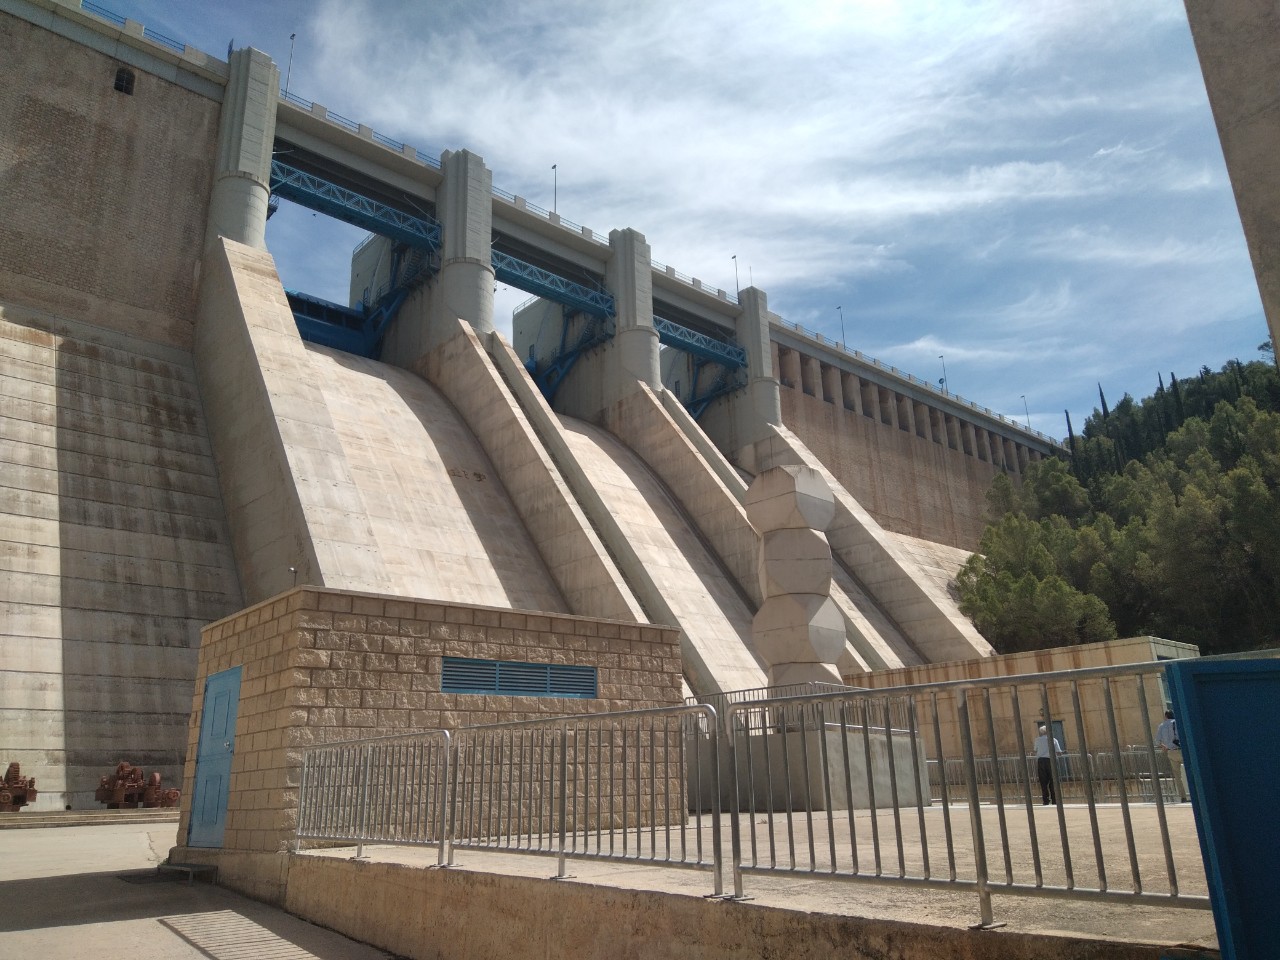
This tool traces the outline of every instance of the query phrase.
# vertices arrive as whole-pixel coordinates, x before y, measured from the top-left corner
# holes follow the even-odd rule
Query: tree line
[[[998,475],[988,496],[992,517],[976,553],[957,576],[962,609],[1000,653],[1149,634],[1194,644],[1206,655],[1280,645],[1280,374],[1272,363],[1232,361],[1215,373],[1206,368],[1189,380],[1160,377],[1157,392],[1137,403],[1128,395],[1109,408],[1104,395],[1078,437],[1068,421],[1070,459],[1048,459],[1029,466],[1019,487]]]

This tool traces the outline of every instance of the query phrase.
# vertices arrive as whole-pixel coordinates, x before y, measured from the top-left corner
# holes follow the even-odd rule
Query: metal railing
[[[800,697],[837,692],[862,690],[866,688],[827,682],[811,681],[809,682],[750,688],[684,698],[687,704],[704,703],[713,707],[723,723],[727,719],[729,706],[738,704]],[[891,725],[903,729],[907,724],[907,703],[895,698],[889,698]]]
[[[715,710],[703,704],[668,708],[536,720],[339,743],[304,749],[299,791],[298,841],[318,844],[355,843],[360,857],[366,843],[438,847],[438,863],[452,865],[458,847],[557,857],[559,877],[567,876],[568,859],[627,861],[711,871],[716,894],[723,893],[721,818],[688,818],[689,790],[719,794]]]
[[[974,889],[984,925],[993,923],[993,892],[1208,908],[1199,848],[1187,811],[1180,829],[1171,829],[1167,801],[1180,793],[1151,738],[1163,700],[1158,663],[876,690],[855,691],[732,705],[727,712],[734,831],[732,857],[734,895],[742,895],[744,874],[806,873],[841,879]],[[1068,752],[1051,745],[1046,804],[1034,757],[1035,728],[1045,722],[1076,749]],[[905,724],[890,711],[895,699],[907,713]]]
[[[732,896],[743,897],[745,877],[793,875],[968,890],[977,893],[982,924],[993,923],[993,893],[1208,908],[1203,868],[1189,807],[1169,807],[1180,790],[1151,734],[1164,702],[1158,663],[873,690],[838,688],[759,699],[760,691],[737,691],[717,699],[723,714],[708,704],[529,721],[319,746],[304,750],[297,837],[300,843],[386,844],[435,845],[440,864],[453,863],[457,848],[557,857],[560,877],[570,859],[638,862],[711,871],[716,895],[724,895],[724,864],[732,868]],[[1044,804],[1034,754],[1035,727],[1048,722],[1058,735],[1048,770],[1053,802]]]

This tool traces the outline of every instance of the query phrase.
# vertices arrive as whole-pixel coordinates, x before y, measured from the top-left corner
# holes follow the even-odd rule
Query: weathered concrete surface
[[[269,254],[224,239],[207,254],[197,338],[201,385],[207,401],[223,491],[248,599],[257,600],[301,583],[561,613],[569,609],[484,451],[447,400],[425,380],[405,370],[302,342]]]
[[[939,957],[973,960],[1151,960],[1167,956],[1216,957],[1210,912],[997,896],[995,916],[1007,926],[986,932],[967,929],[978,920],[976,896],[875,883],[838,883],[808,875],[747,878],[749,902],[707,900],[712,884],[705,873],[586,861],[570,862],[571,879],[551,881],[552,859],[460,850],[458,867],[430,870],[435,851],[366,846],[367,861],[350,860],[351,849],[292,857],[286,909],[405,956],[468,960],[501,956],[593,960],[597,958],[824,958],[839,956],[859,960],[934,960]],[[1169,948],[1184,943],[1194,949],[1180,955]]]
[[[1262,0],[1185,0],[1186,10],[1259,289],[1272,340],[1280,344],[1280,176],[1274,159],[1280,149],[1280,104],[1275,95],[1276,76],[1280,69],[1280,7]]]
[[[569,608],[492,463],[462,418],[438,389],[412,372],[322,347],[306,345],[312,377],[324,397],[358,500],[348,508],[365,516],[391,587],[386,591],[404,596],[553,612],[569,612]],[[299,484],[313,479],[301,474]]]
[[[710,493],[733,498],[734,511],[712,501],[711,506],[724,529],[719,539],[710,537],[705,520],[697,514],[700,526],[719,551],[745,592],[757,602],[760,598],[753,556],[740,545],[736,551],[727,548],[735,540],[723,541],[726,536],[736,538],[739,545],[745,540],[740,528],[747,527],[752,544],[755,540],[741,506],[747,492],[747,482],[715,446],[672,393],[664,389],[660,396],[663,411],[691,449],[688,463],[681,457],[673,458],[691,475],[684,477],[667,465],[662,475],[678,493],[682,486],[692,486],[694,502],[705,501]],[[920,662],[921,658],[880,606],[855,582],[842,565],[832,564],[831,596],[844,619],[846,642],[839,666],[843,674]],[[677,446],[667,439],[664,451]],[[642,403],[637,394],[632,401],[633,407]]]
[[[0,218],[0,288],[6,301],[23,303],[66,317],[172,345],[190,348],[195,291],[212,173],[219,103],[138,69],[132,97],[112,89],[120,60],[5,14],[0,16],[0,192],[5,213]]]
[[[215,885],[203,882],[124,882],[120,876],[152,881],[156,864],[162,862],[173,835],[173,824],[132,824],[116,826],[71,827],[0,831],[0,955],[51,960],[79,960],[100,955],[163,957],[167,960],[206,960],[236,956],[285,960],[391,960],[386,953]]]
[[[635,454],[608,432],[580,421],[560,418],[572,456],[598,496],[607,516],[606,537],[631,581],[648,606],[651,618],[681,627],[686,678],[699,694],[765,686],[765,673],[751,651],[751,612],[745,597],[689,521],[681,506]]]
[[[18,761],[40,790],[32,810],[94,806],[93,789],[123,759],[161,772],[166,783],[176,783],[180,774],[201,625],[237,609],[242,602],[189,352],[0,302],[0,733],[7,762]]]
[[[529,535],[573,613],[641,622],[646,616],[599,537],[584,514],[542,437],[555,417],[508,346],[496,333],[487,334],[484,345],[468,324],[455,319],[455,333],[420,361],[419,367],[461,415],[495,467]]]

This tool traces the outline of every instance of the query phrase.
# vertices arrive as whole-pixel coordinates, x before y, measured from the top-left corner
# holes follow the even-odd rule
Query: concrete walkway
[[[0,957],[38,957],[44,960],[73,960],[121,950],[180,960],[309,960],[389,960],[392,956],[211,884],[160,877],[155,870],[175,841],[173,822],[0,830]],[[1008,925],[989,935],[1026,934],[1135,946],[1134,956],[1151,956],[1151,944],[1161,944],[1160,956],[1216,957],[1212,914],[1204,910],[997,895],[995,917]],[[727,905],[727,909],[751,911],[759,907],[907,922],[938,927],[940,944],[948,941],[945,931],[962,930],[978,918],[974,893],[857,882],[836,882],[802,870],[784,875],[747,877],[748,902]],[[710,876],[704,872],[575,859],[567,883],[657,892],[700,899],[710,893]],[[460,848],[453,870],[545,879],[555,873],[555,859]],[[366,846],[367,861],[433,866],[435,849]],[[1189,809],[1171,811],[1170,827],[1177,846],[1195,836]],[[350,858],[353,849],[333,849],[306,856]]]
[[[126,824],[0,830],[0,957],[75,960],[97,957],[158,957],[175,960],[389,960],[390,955],[208,883],[192,883],[158,875],[154,867],[165,858],[176,837],[173,823]]]
[[[745,901],[733,906],[744,911],[763,906],[792,911],[924,924],[952,931],[966,929],[980,920],[977,893],[873,880],[838,880],[823,876],[831,867],[824,832],[814,846],[818,856],[810,867],[807,836],[798,837],[793,844],[798,854],[794,869],[752,874],[744,878]],[[1134,944],[1136,956],[1148,956],[1152,945],[1160,946],[1162,956],[1218,957],[1214,920],[1210,909],[1128,902],[1122,896],[1106,901],[997,892],[993,897],[994,917],[1002,926],[991,934],[1014,933],[1114,944]],[[586,859],[570,859],[566,883],[704,897],[712,893],[712,875],[705,871]],[[452,870],[530,878],[554,876],[557,865],[555,856],[517,854],[458,845]],[[1167,826],[1183,894],[1204,896],[1206,887],[1190,804],[1166,807]],[[1147,892],[1168,892],[1164,858],[1156,845],[1156,811],[1153,805],[1136,805],[1130,808]],[[1131,882],[1119,806],[1105,803],[1096,812],[1112,887],[1126,890]],[[1083,804],[1063,805],[1067,832],[1073,836],[1076,882],[1082,887],[1097,886],[1094,849],[1088,841],[1089,812]],[[1045,885],[1060,886],[1067,883],[1062,859],[1053,849],[1058,840],[1056,808],[1035,806],[1031,811],[1041,831],[1041,863]],[[1010,854],[1015,882],[1030,884],[1032,856],[1025,809],[1006,807]],[[436,863],[437,849],[367,844],[363,852],[368,862],[430,867]],[[951,808],[958,876],[973,876],[967,809],[961,805]],[[984,807],[990,869],[997,888],[1005,879],[993,807]],[[928,835],[937,876],[946,872],[946,858],[936,846],[941,830],[941,809],[928,808]],[[909,873],[917,873],[922,854],[919,835],[904,830],[903,854]],[[785,821],[778,817],[773,828],[781,867],[789,863]],[[762,814],[755,825],[763,866],[768,865],[767,819]],[[347,859],[354,855],[352,847],[312,851],[304,856]],[[869,858],[869,814],[856,817],[864,856]],[[836,838],[839,849],[848,850],[847,822],[837,820]],[[898,870],[892,839],[884,852],[887,875]],[[880,813],[882,836],[893,837],[891,813]],[[540,838],[546,850],[555,850],[554,838]],[[731,892],[732,881],[726,869],[725,892]],[[641,856],[652,855],[645,843],[640,843]]]

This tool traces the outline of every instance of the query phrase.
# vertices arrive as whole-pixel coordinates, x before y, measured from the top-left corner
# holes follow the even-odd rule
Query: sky
[[[701,0],[696,4],[674,0],[275,0],[104,0],[102,6],[222,58],[229,44],[257,47],[274,57],[291,92],[431,154],[463,147],[484,157],[497,187],[602,233],[629,226],[645,234],[655,260],[728,291],[755,284],[782,317],[929,381],[946,376],[949,390],[1061,438],[1068,410],[1077,432],[1100,401],[1152,394],[1159,374],[1184,377],[1233,359],[1254,360],[1268,331],[1181,0]],[[361,232],[284,203],[268,227],[268,243],[287,287],[345,302],[347,263]],[[509,333],[511,309],[527,295],[503,288],[496,297],[498,328]]]

